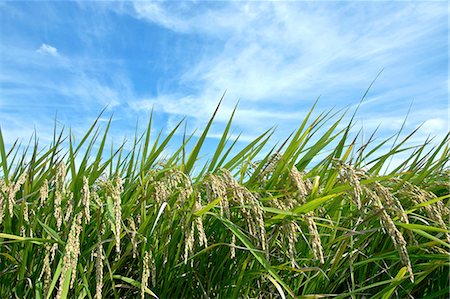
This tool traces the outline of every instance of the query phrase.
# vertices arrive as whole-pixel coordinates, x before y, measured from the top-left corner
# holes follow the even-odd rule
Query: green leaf
[[[431,226],[427,225],[414,224],[398,222],[395,222],[396,225],[413,231],[418,229],[419,230],[425,231],[438,232],[449,233],[450,231],[445,229]]]
[[[62,268],[63,258],[60,258],[56,269],[53,275],[52,281],[49,287],[49,288],[46,299],[50,299],[53,291],[61,274],[62,270]]]
[[[4,141],[2,131],[0,126],[0,156],[2,160],[1,163],[3,170],[3,178],[6,184],[10,183],[9,182],[9,172],[7,162],[7,156],[6,154]]]
[[[41,221],[42,220],[37,219],[39,223],[49,235],[51,235],[59,244],[63,245],[64,243],[60,237],[59,236],[57,232],[46,224]]]
[[[449,243],[443,241],[436,237],[431,235],[424,231],[420,229],[412,229],[412,231],[420,235],[424,236],[424,237],[436,242],[448,248],[450,248],[450,244],[447,244]]]
[[[217,205],[222,199],[223,198],[217,198],[217,199],[211,202],[194,213],[195,216],[200,217],[207,213],[209,211]],[[226,200],[228,199],[224,199],[222,200]]]
[[[214,170],[217,162],[219,158],[225,147],[228,134],[237,106],[238,105],[236,105],[233,110],[220,140],[213,157],[210,163],[208,170],[208,172],[210,172]]]
[[[335,193],[333,194],[332,194],[321,197],[316,198],[306,203],[291,210],[291,213],[298,216],[302,214],[304,214],[317,208],[327,201],[328,201],[339,196],[342,193]],[[271,223],[278,220],[284,219],[289,214],[285,213],[279,213],[279,215],[273,217],[268,220],[269,223]],[[275,210],[271,210],[275,212],[277,211]],[[268,208],[263,208],[266,209]]]
[[[114,280],[115,279],[118,279],[123,281],[139,289],[141,289],[141,283],[131,278],[119,275],[113,275]],[[144,292],[158,299],[158,296],[151,290],[147,287]]]
[[[72,267],[69,267],[67,271],[66,270],[66,275],[64,280],[63,282],[61,294],[61,299],[66,299],[69,291],[71,278],[72,271]]]
[[[250,251],[256,259],[268,272],[272,277],[275,280],[294,298],[297,296],[294,293],[289,287],[278,275],[265,258],[263,254],[255,249],[255,248],[248,238],[241,232],[240,228],[233,223],[227,219],[215,214],[211,214],[219,219],[222,223],[236,235],[239,239]]]
[[[392,295],[397,287],[402,282],[404,277],[407,272],[407,268],[406,267],[402,267],[397,274],[393,280],[393,282],[381,292],[382,296],[381,298],[384,299],[389,299]]]
[[[187,174],[191,173],[192,170],[196,161],[201,148],[202,147],[205,140],[208,132],[218,111],[218,110],[225,95],[225,93],[224,93],[208,123],[203,131],[203,132],[192,151],[188,159],[184,168],[185,169],[185,173]]]

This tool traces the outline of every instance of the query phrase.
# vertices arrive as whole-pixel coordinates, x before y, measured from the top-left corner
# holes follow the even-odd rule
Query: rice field
[[[234,111],[213,151],[201,160],[205,140],[217,110],[199,136],[186,135],[168,156],[166,149],[183,125],[182,121],[167,135],[152,136],[152,117],[145,132],[137,134],[130,151],[121,146],[109,149],[107,144],[110,123],[103,127],[96,121],[81,139],[76,141],[69,131],[55,131],[53,143],[42,147],[35,141],[26,147],[15,144],[7,149],[0,131],[0,298],[344,298],[445,298],[449,296],[449,258],[450,242],[449,219],[449,135],[439,141],[424,140],[421,145],[411,146],[409,141],[414,132],[404,137],[399,134],[387,139],[376,139],[376,132],[363,142],[353,130],[353,119],[343,124],[344,115],[330,111],[316,113],[312,108],[290,137],[275,146],[270,146],[274,131],[266,131],[253,141],[239,148],[230,133]],[[393,156],[406,153],[406,157],[397,165],[387,167]]]

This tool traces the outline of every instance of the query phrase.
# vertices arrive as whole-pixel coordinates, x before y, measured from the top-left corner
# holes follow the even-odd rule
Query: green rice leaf
[[[139,289],[141,289],[141,283],[131,278],[119,275],[113,275],[114,280],[115,279],[118,279],[123,281]],[[146,289],[145,287],[145,293],[146,293],[158,299],[158,297],[152,290],[147,287]]]

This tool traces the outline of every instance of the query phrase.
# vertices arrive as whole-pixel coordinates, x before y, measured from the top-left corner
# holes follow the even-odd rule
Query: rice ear
[[[366,191],[373,201],[373,205],[378,211],[380,215],[380,222],[382,226],[385,231],[391,238],[399,254],[402,264],[407,267],[407,271],[410,275],[411,282],[414,282],[414,274],[408,252],[407,247],[407,243],[402,234],[398,229],[386,211],[378,194],[370,189],[366,188]]]

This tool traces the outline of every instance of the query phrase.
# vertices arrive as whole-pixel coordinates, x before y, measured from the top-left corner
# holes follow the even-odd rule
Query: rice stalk
[[[385,152],[386,139],[377,144],[372,137],[357,150],[357,139],[350,140],[352,124],[340,131],[342,114],[326,112],[314,118],[310,112],[298,129],[274,152],[272,131],[267,131],[246,145],[231,139],[226,128],[210,160],[203,158],[210,149],[201,147],[206,138],[205,130],[188,154],[196,135],[183,135],[183,143],[174,146],[178,126],[167,134],[153,136],[151,126],[142,136],[137,133],[132,146],[113,144],[108,155],[105,146],[110,138],[107,127],[102,138],[95,123],[76,145],[74,139],[55,134],[55,141],[44,149],[36,147],[32,159],[18,151],[19,147],[5,148],[0,130],[0,298],[43,298],[54,296],[108,298],[135,298],[153,292],[160,298],[256,298],[301,297],[374,298],[445,297],[448,293],[448,251],[450,240],[448,229],[448,165],[449,159],[448,136],[438,145],[427,144],[409,149],[401,142]],[[401,152],[412,154],[394,170],[381,175],[391,157]]]
[[[82,230],[81,222],[82,216],[79,212],[75,217],[71,226],[65,248],[65,254],[63,260],[61,275],[59,281],[59,286],[56,298],[60,299],[62,295],[63,285],[67,274],[69,270],[71,270],[70,289],[72,289],[75,281],[76,275],[76,270],[79,256],[80,252],[80,245],[79,236]]]
[[[311,244],[313,253],[315,258],[322,264],[325,262],[324,257],[322,243],[318,231],[317,226],[314,220],[314,211],[310,211],[304,215],[304,219],[306,223],[311,239]],[[296,188],[297,198],[299,204],[306,204],[306,197],[311,191],[311,183],[303,178],[303,176],[296,167],[292,167],[289,173],[291,180]]]
[[[414,274],[408,252],[406,240],[404,239],[403,235],[398,229],[386,211],[383,205],[382,201],[378,192],[366,188],[367,193],[373,201],[374,207],[378,209],[377,213],[378,212],[380,216],[380,222],[385,232],[390,236],[393,243],[399,254],[402,264],[406,266],[410,277],[411,282],[414,282]]]

